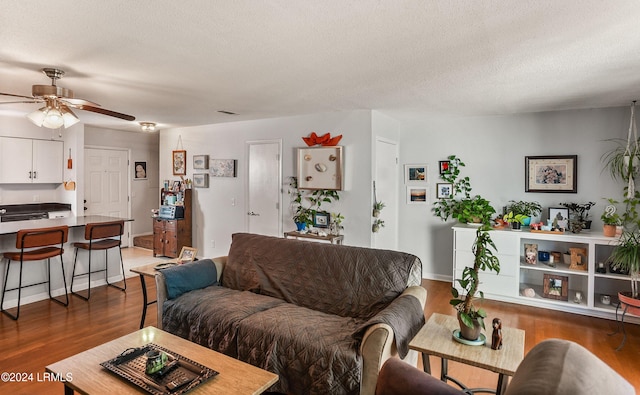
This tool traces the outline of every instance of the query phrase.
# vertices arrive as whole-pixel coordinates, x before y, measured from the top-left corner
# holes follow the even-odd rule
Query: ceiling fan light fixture
[[[49,108],[42,124],[43,128],[44,127],[52,129],[58,129],[64,125],[64,121],[62,113],[59,109],[55,108]]]
[[[61,113],[62,111],[62,116],[64,123],[64,128],[68,128],[74,125],[79,122],[79,118],[67,107],[66,106],[62,106]]]
[[[142,131],[147,132],[152,132],[156,130],[156,123],[150,122],[139,122],[140,126]]]
[[[43,107],[27,115],[27,118],[38,127],[42,127],[44,121],[48,111],[48,107]]]

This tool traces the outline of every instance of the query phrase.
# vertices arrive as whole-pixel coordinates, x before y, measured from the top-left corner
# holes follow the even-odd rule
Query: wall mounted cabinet
[[[481,281],[480,290],[484,292],[485,298],[611,319],[615,319],[617,292],[630,290],[630,276],[610,273],[606,264],[606,260],[617,243],[617,238],[604,237],[602,233],[593,231],[576,234],[569,233],[559,234],[533,233],[528,231],[493,230],[490,235],[497,248],[497,255],[500,261],[500,273],[490,272],[478,274]],[[464,266],[473,266],[473,255],[471,251],[477,228],[467,225],[458,225],[453,227],[454,234],[453,269],[454,280],[461,277]],[[545,275],[567,278],[568,286],[567,300],[545,297]],[[537,245],[537,251],[556,252],[562,254],[562,259],[556,259],[552,262],[540,262],[536,256],[536,264],[526,263],[526,245]],[[564,256],[572,251],[576,255],[573,260],[580,262],[571,266],[570,257]],[[606,273],[597,272],[600,263],[605,263]],[[527,289],[535,291],[535,296],[524,296]],[[609,296],[610,304],[603,303],[603,296]],[[629,321],[640,323],[640,319],[629,317]],[[459,291],[463,290],[455,284]]]
[[[44,140],[37,140],[7,137],[0,137],[0,183],[10,184],[38,183],[42,184],[49,183],[63,183],[64,145],[62,141]]]

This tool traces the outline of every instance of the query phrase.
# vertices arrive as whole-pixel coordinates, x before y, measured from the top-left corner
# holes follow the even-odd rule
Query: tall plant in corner
[[[478,275],[480,271],[491,271],[500,272],[500,266],[499,259],[495,255],[496,247],[489,234],[491,216],[495,211],[488,201],[477,195],[472,198],[470,194],[471,188],[469,177],[460,178],[460,168],[466,165],[454,155],[448,157],[450,164],[447,171],[440,176],[443,180],[452,184],[452,192],[451,196],[439,199],[434,205],[434,213],[444,221],[454,217],[462,222],[461,218],[468,218],[472,215],[480,219],[481,224],[476,231],[476,236],[472,248],[474,258],[472,266],[465,266],[461,278],[454,281],[464,290],[465,295],[463,299],[454,284],[451,290],[453,297],[449,303],[457,309],[461,335],[468,340],[478,340],[481,330],[485,328],[484,319],[487,315],[483,309],[475,306],[474,301],[478,294],[481,300],[485,295],[479,289],[480,282]],[[483,202],[479,205],[470,202]]]

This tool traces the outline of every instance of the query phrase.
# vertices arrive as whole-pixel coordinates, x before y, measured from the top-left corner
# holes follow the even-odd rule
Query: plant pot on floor
[[[460,313],[458,313],[457,316],[459,322],[460,330],[460,335],[465,339],[472,341],[478,340],[482,331],[482,327],[478,319],[473,319],[474,326],[472,329],[464,324],[460,317]]]

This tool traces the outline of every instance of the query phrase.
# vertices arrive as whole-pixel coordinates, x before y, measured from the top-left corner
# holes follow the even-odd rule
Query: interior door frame
[[[102,146],[94,145],[85,145],[82,150],[83,154],[83,179],[86,172],[86,162],[84,159],[84,150],[87,149],[110,150],[115,151],[125,151],[127,155],[127,219],[132,219],[131,213],[132,201],[131,197],[132,189],[131,154],[131,149],[119,147]],[[124,235],[122,241],[123,247],[133,247],[133,238],[130,221],[125,221]],[[83,187],[81,203],[83,201],[83,206],[78,208],[78,212],[82,209],[84,215],[84,189],[86,186],[85,184]]]
[[[248,213],[250,209],[250,195],[249,190],[250,186],[249,179],[250,176],[249,171],[250,149],[251,145],[264,144],[278,144],[278,182],[279,186],[278,203],[278,235],[283,235],[283,213],[282,196],[283,192],[282,169],[282,154],[283,144],[282,139],[262,139],[260,140],[249,140],[245,142],[245,153],[246,158],[245,167],[245,213]],[[249,232],[249,222],[250,220],[249,215],[246,215],[245,222],[245,230]]]

